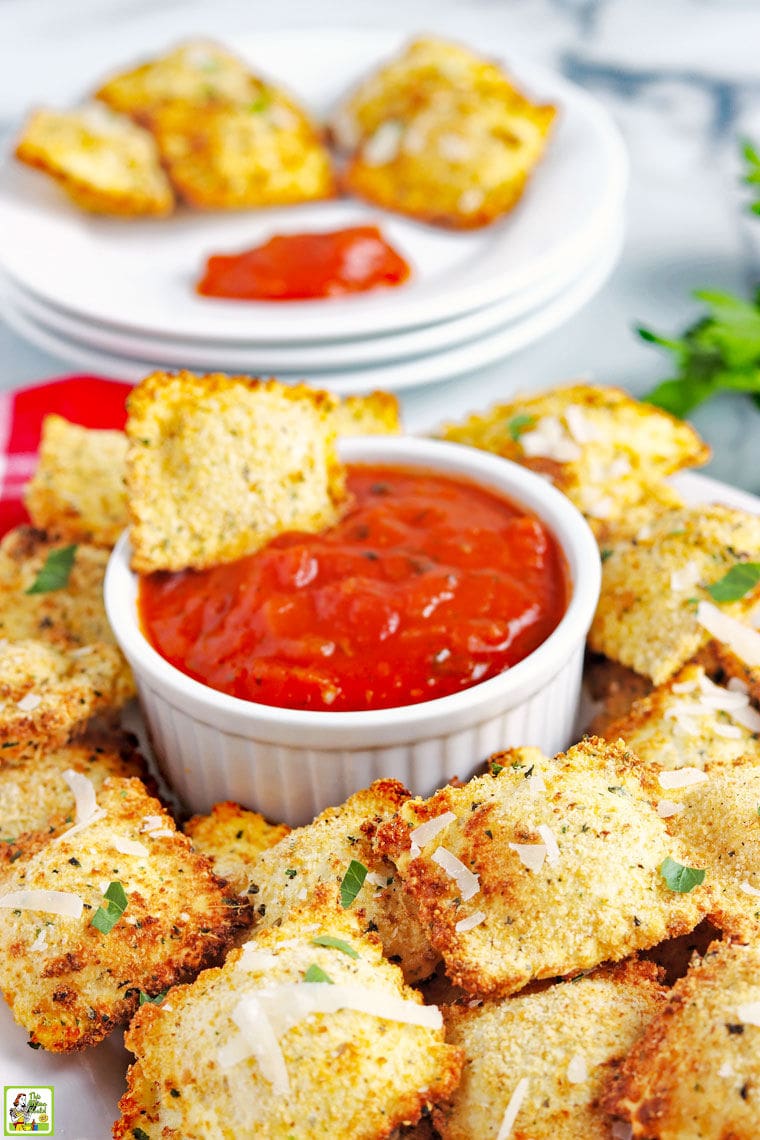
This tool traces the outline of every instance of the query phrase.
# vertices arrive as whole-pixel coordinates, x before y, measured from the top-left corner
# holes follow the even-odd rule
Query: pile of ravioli
[[[342,401],[243,379],[185,375],[149,377],[131,397],[127,434],[91,431],[49,416],[27,502],[34,526],[15,529],[0,544],[0,786],[4,841],[0,866],[0,987],[33,1046],[65,1054],[94,1046],[119,1025],[134,1056],[113,1136],[140,1139],[439,1136],[444,1140],[545,1140],[749,1140],[760,1135],[760,712],[760,517],[722,505],[688,506],[666,478],[708,457],[692,428],[611,388],[572,385],[518,399],[441,429],[439,435],[508,456],[546,475],[580,507],[598,536],[603,562],[602,594],[590,635],[586,680],[594,708],[589,734],[555,758],[526,745],[488,757],[461,756],[449,785],[422,800],[391,779],[381,780],[294,831],[235,803],[185,821],[168,807],[120,718],[133,686],[103,614],[100,585],[109,548],[128,519],[125,479],[137,496],[129,507],[148,559],[162,520],[141,515],[141,493],[181,439],[184,407],[194,440],[212,415],[219,455],[226,455],[244,417],[264,400],[261,434],[276,404],[297,401],[321,422],[328,448],[339,434],[400,431],[395,400],[384,395]],[[173,535],[180,557],[209,557],[189,531]]]
[[[344,99],[329,127],[321,127],[287,91],[252,72],[244,61],[215,42],[191,41],[109,79],[94,92],[93,101],[75,110],[36,109],[28,119],[16,148],[16,158],[54,178],[77,206],[90,212],[126,217],[168,215],[179,201],[197,209],[234,209],[289,204],[332,198],[341,190],[423,221],[455,228],[472,228],[489,224],[515,206],[544,151],[555,114],[554,106],[534,104],[518,90],[500,67],[463,46],[432,37],[413,41],[397,57],[382,64]]]

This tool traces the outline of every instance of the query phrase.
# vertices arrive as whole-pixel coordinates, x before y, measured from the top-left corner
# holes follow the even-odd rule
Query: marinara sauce
[[[540,520],[510,502],[470,482],[414,468],[356,465],[349,467],[348,485],[355,501],[339,524],[320,534],[287,533],[252,556],[207,570],[154,574],[140,580],[140,604],[144,632],[161,655],[186,674],[230,695],[270,705],[298,709],[339,711],[377,709],[408,705],[451,694],[504,671],[540,645],[557,625],[566,609],[568,588],[564,559],[555,539]]]
[[[235,255],[214,254],[208,258],[204,274],[197,286],[198,294],[231,299],[279,301],[323,298],[402,284],[410,276],[410,266],[386,240],[376,225],[351,227],[338,231],[274,236],[263,245]]]

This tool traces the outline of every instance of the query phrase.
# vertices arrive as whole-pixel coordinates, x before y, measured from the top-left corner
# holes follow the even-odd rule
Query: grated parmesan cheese
[[[546,791],[546,786],[543,778],[541,774],[533,774],[527,778],[529,792],[531,796],[535,796],[537,793]]]
[[[452,811],[448,811],[426,821],[410,832],[411,843],[419,847],[420,849],[430,842],[443,830],[452,822],[456,821],[456,816]]]
[[[697,610],[697,622],[719,641],[727,645],[738,658],[749,666],[760,666],[760,633],[734,618],[723,612],[710,602],[700,601]]]
[[[496,1140],[507,1140],[511,1133],[517,1117],[527,1094],[529,1086],[529,1078],[523,1077],[518,1082],[509,1100],[497,1135]]]
[[[30,953],[41,953],[48,949],[47,938],[47,927],[42,927],[36,937],[34,941],[29,948]]]
[[[398,122],[393,120],[387,120],[380,125],[362,149],[362,159],[369,166],[381,166],[394,161],[398,155],[403,133],[402,125]]]
[[[524,455],[529,458],[539,457],[552,459],[558,462],[571,462],[580,459],[582,451],[578,444],[566,433],[559,419],[555,416],[545,416],[538,420],[534,428],[520,435],[519,442]]]
[[[735,1075],[735,1071],[730,1061],[725,1061],[720,1067],[718,1071],[718,1076],[725,1078],[730,1078]]]
[[[125,837],[119,836],[113,836],[112,841],[114,848],[121,854],[145,857],[149,855],[148,848],[143,844]]]
[[[470,871],[454,854],[440,845],[432,855],[432,860],[443,869],[446,874],[455,881],[458,887],[463,901],[468,901],[480,891],[479,876]]]
[[[8,892],[0,896],[0,908],[39,911],[55,914],[65,917],[80,918],[83,908],[83,901],[80,896],[72,892],[67,892],[43,889],[22,889]]]
[[[698,564],[693,560],[689,560],[683,567],[672,571],[670,577],[670,587],[673,592],[678,593],[682,593],[692,589],[699,582],[700,572]]]
[[[682,812],[685,808],[684,804],[662,799],[656,805],[657,814],[664,819],[669,818]]]
[[[709,777],[700,769],[687,766],[676,770],[659,772],[658,781],[663,789],[668,790],[684,788],[706,781]]]
[[[570,404],[565,410],[565,420],[569,431],[575,442],[582,445],[593,441],[599,438],[599,432],[596,426],[590,422],[587,416],[579,406]],[[626,459],[626,471],[631,469]]]
[[[746,881],[742,881],[740,884],[739,889],[748,895],[755,897],[760,897],[760,889],[756,888]]]
[[[547,856],[547,849],[546,844],[542,843],[538,844],[528,844],[508,843],[509,848],[515,851],[520,861],[530,870],[534,872],[540,870]]]
[[[40,704],[42,699],[39,695],[32,693],[28,693],[16,703],[16,707],[23,712],[33,712]]]
[[[760,1026],[760,1001],[756,1001],[740,1005],[737,1009],[737,1013],[740,1023],[747,1025]]]
[[[570,1083],[577,1084],[584,1083],[588,1078],[588,1069],[584,1054],[578,1053],[571,1058],[567,1068],[567,1078]]]
[[[94,785],[87,777],[73,769],[66,769],[62,775],[64,780],[75,798],[75,823],[53,841],[67,840],[94,822],[105,817],[105,812],[97,803]]]
[[[546,861],[551,866],[555,865],[559,862],[560,852],[558,844],[554,833],[548,825],[541,824],[536,828],[544,842],[546,849]]]
[[[472,913],[471,915],[460,920],[455,925],[455,931],[459,933],[464,933],[474,928],[483,923],[486,919],[486,914],[480,910]]]

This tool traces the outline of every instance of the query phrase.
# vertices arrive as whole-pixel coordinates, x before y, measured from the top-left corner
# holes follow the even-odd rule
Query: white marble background
[[[737,139],[746,134],[760,141],[760,5],[754,0],[382,0],[325,0],[319,5],[301,0],[157,0],[0,0],[0,145],[9,140],[30,102],[64,100],[81,73],[83,87],[111,66],[189,34],[212,34],[234,45],[235,33],[263,28],[351,26],[428,30],[460,37],[495,54],[512,50],[559,69],[606,103],[625,135],[632,161],[627,240],[620,264],[605,289],[578,317],[531,348],[469,377],[404,394],[405,417],[411,430],[423,428],[524,387],[544,385],[581,375],[622,385],[639,394],[670,373],[669,358],[639,342],[632,329],[641,322],[667,334],[678,331],[701,311],[689,294],[698,286],[748,293],[760,278],[760,221],[747,214],[748,191],[741,186]],[[760,494],[760,412],[743,396],[723,396],[697,412],[693,420],[715,448],[710,474]],[[0,323],[0,388],[68,372],[71,368],[27,345]]]

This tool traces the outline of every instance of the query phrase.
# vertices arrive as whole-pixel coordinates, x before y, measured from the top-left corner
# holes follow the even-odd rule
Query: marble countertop
[[[186,0],[3,0],[0,4],[0,145],[7,144],[29,103],[66,98],[73,75],[94,76],[112,64],[187,35],[208,34],[234,43],[235,34],[263,29],[341,25],[435,32],[459,37],[496,55],[512,50],[563,72],[603,101],[619,124],[629,149],[632,175],[627,207],[627,236],[621,260],[604,290],[571,322],[506,361],[457,380],[403,394],[405,422],[414,431],[524,389],[582,376],[642,393],[670,373],[669,357],[639,341],[633,328],[641,323],[667,334],[678,332],[702,311],[691,295],[695,288],[725,289],[748,296],[760,277],[760,220],[747,212],[747,190],[741,186],[738,138],[748,135],[760,143],[760,71],[757,66],[760,9],[754,0],[384,0],[382,6],[373,0],[325,0],[317,7],[302,0],[282,0],[278,3]],[[760,413],[744,395],[721,396],[696,412],[693,421],[715,450],[709,474],[760,494]],[[69,365],[26,344],[0,321],[0,387],[9,388],[72,371]]]

